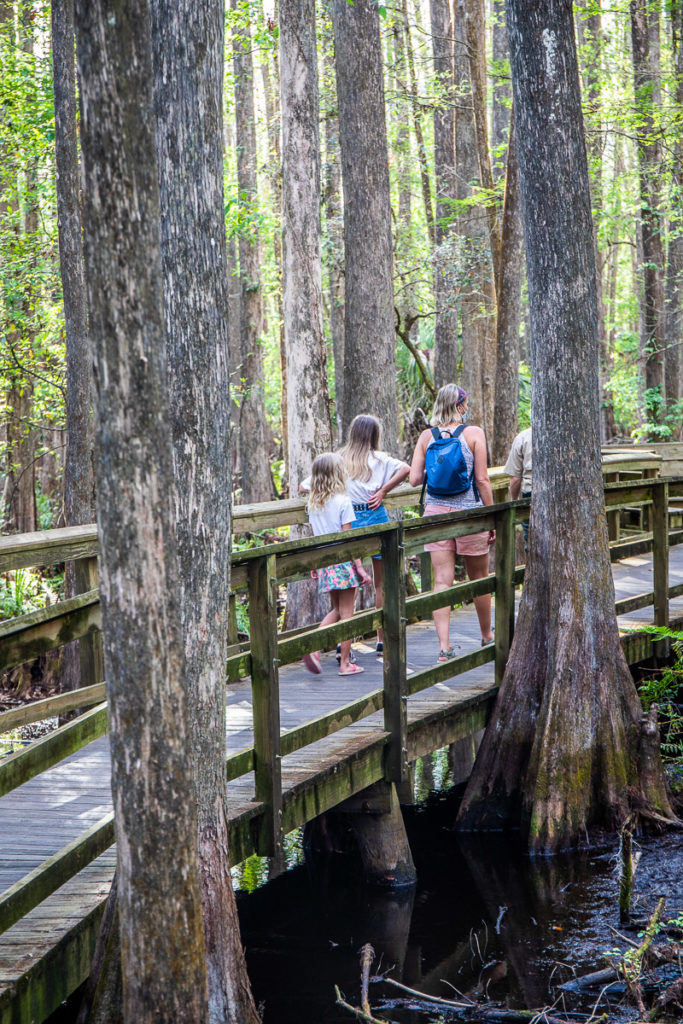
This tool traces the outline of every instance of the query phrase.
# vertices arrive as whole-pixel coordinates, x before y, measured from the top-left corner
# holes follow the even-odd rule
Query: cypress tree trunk
[[[491,146],[494,177],[499,180],[504,171],[505,149],[509,136],[511,93],[508,68],[508,43],[504,0],[491,0],[492,42],[492,54],[494,65],[492,77],[491,104]]]
[[[683,391],[681,372],[682,365],[680,343],[683,330],[682,290],[683,268],[683,232],[681,228],[681,217],[683,210],[683,6],[679,4],[671,9],[671,35],[674,43],[673,66],[674,92],[672,99],[678,128],[673,145],[672,191],[666,271],[666,317],[667,393],[670,398],[677,399]]]
[[[457,194],[455,140],[454,70],[453,26],[449,0],[431,0],[430,8],[434,73],[438,80],[440,100],[434,111],[434,148],[436,199],[436,246],[435,289],[436,311],[434,334],[434,380],[437,388],[457,378],[457,351],[458,333],[456,295],[451,248],[448,243],[455,234],[456,213],[454,204]]]
[[[240,13],[246,24],[240,32],[233,31],[233,51],[238,189],[246,220],[253,219],[248,229],[244,224],[239,236],[239,272],[241,283],[241,360],[239,390],[242,503],[269,501],[274,496],[271,472],[264,398],[264,375],[261,339],[263,328],[263,300],[261,282],[261,251],[257,221],[258,197],[252,43],[248,8],[238,0],[231,0],[231,9]]]
[[[60,264],[66,337],[67,386],[66,393],[66,452],[64,474],[64,506],[66,526],[90,523],[95,519],[92,462],[91,394],[91,354],[87,325],[87,304],[82,251],[79,165],[77,136],[74,25],[73,0],[55,0],[52,4],[52,51],[55,121],[56,183]],[[77,689],[81,682],[78,641],[65,646],[62,656],[61,690]],[[74,563],[67,563],[65,578],[66,597],[71,597],[87,587],[77,580]]]
[[[518,428],[518,400],[519,332],[521,313],[521,295],[523,248],[523,239],[520,204],[516,133],[513,113],[510,119],[510,136],[507,149],[505,187],[501,234],[500,292],[497,319],[496,396],[492,445],[492,460],[494,465],[504,464]]]
[[[459,217],[458,229],[462,239],[461,264],[462,384],[470,398],[469,406],[472,421],[483,427],[490,443],[493,431],[493,398],[495,383],[495,294],[490,248],[489,227],[486,211],[482,207],[473,205],[463,209]],[[458,199],[463,200],[472,197],[471,182],[481,184],[481,178],[467,37],[466,0],[454,0],[455,78],[457,93],[455,126],[458,191]]]
[[[231,500],[225,482],[230,476],[230,407],[228,333],[228,286],[225,243],[222,154],[223,6],[221,0],[199,5],[192,0],[151,0],[152,30],[161,220],[161,244],[172,425],[183,647],[183,677],[190,704],[190,739],[187,754],[196,791],[200,877],[208,981],[209,1019],[216,1024],[258,1024],[259,1018],[249,988],[230,873],[228,846],[225,726],[225,669],[231,545]]]
[[[316,41],[315,0],[280,0],[280,52],[283,167],[282,222],[284,331],[287,366],[288,463],[291,495],[297,495],[300,482],[309,474],[314,457],[332,447],[326,360],[322,314],[319,109]],[[288,587],[286,628],[293,628],[315,619],[318,603],[316,582],[309,580]]]
[[[339,139],[339,122],[337,108],[332,24],[329,0],[323,3],[324,18],[323,39],[325,127],[325,182],[324,191],[326,243],[323,257],[327,272],[327,299],[329,307],[329,328],[331,336],[334,365],[336,433],[339,442],[343,441],[342,430],[344,399],[344,349],[345,345],[344,308],[344,238],[341,192],[341,163]]]
[[[345,346],[343,431],[345,436],[354,415],[371,412],[382,422],[385,448],[394,450],[397,438],[397,409],[394,349],[395,345],[391,219],[383,82],[378,9],[372,0],[357,0],[353,5],[344,0],[333,0],[333,11],[344,201],[345,261]]]
[[[638,143],[642,242],[643,256],[641,263],[641,313],[644,331],[645,386],[651,394],[646,409],[646,420],[654,427],[661,421],[665,394],[664,278],[663,274],[664,258],[661,229],[661,198],[659,188],[659,178],[661,174],[661,159],[659,142],[654,132],[654,78],[651,60],[647,1],[634,0],[630,3],[634,93],[639,112]],[[660,403],[655,401],[658,395]]]
[[[197,821],[194,786],[187,759],[190,738],[187,695],[183,685],[180,604],[166,354],[150,20],[146,0],[130,0],[115,7],[91,0],[77,0],[76,9],[84,180],[84,233],[90,323],[96,348],[98,458],[96,463],[100,552],[100,580],[112,763],[112,788],[116,827],[124,1012],[126,1024],[178,1020],[207,1021],[207,987],[197,849]]]
[[[492,719],[488,727],[457,819],[460,828],[494,828],[522,824],[531,852],[550,853],[579,844],[589,825],[619,828],[634,802],[668,816],[672,812],[656,787],[638,777],[640,705],[619,641],[607,535],[600,456],[595,277],[590,198],[571,7],[565,0],[508,0],[508,21],[531,316],[534,431],[534,495],[527,571],[513,644]],[[572,167],[572,175],[557,176],[557,166]]]

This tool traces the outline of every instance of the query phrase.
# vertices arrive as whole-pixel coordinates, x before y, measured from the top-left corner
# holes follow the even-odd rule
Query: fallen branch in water
[[[356,1018],[363,1021],[367,1024],[387,1024],[386,1020],[379,1020],[373,1016],[365,1013],[361,1008],[353,1006],[345,1001],[342,997],[338,986],[335,986],[336,1004],[349,1011],[356,1016]]]
[[[389,978],[383,981],[423,1001],[449,1007],[454,1010],[467,1011],[479,1020],[491,1021],[495,1024],[528,1024],[532,1021],[538,1021],[544,1024],[569,1024],[566,1020],[549,1015],[543,1010],[535,1010],[525,1011],[494,1007],[472,1002],[462,1003],[434,996],[428,995]]]

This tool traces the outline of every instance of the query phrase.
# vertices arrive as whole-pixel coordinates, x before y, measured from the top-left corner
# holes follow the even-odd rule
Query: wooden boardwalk
[[[0,1024],[14,1020],[12,1005],[23,989],[30,993],[31,1019],[41,1021],[54,1007],[47,1002],[58,978],[58,991],[70,993],[87,973],[90,950],[113,871],[115,856],[113,847],[0,936]],[[0,893],[62,849],[111,810],[108,742],[105,736],[0,798]],[[283,813],[286,828],[294,827],[343,799],[367,784],[368,766],[381,779],[384,739],[382,712],[378,712],[282,759]],[[408,698],[409,757],[412,761],[441,745],[465,738],[472,750],[473,737],[486,721],[495,692],[492,660]],[[339,677],[333,654],[323,655],[323,674],[314,677],[297,662],[280,670],[281,727],[283,732],[382,687],[382,667],[370,646],[360,645],[356,658],[366,671],[355,677]],[[227,687],[227,753],[238,751],[253,744],[251,685],[247,679]],[[250,852],[243,827],[259,806],[254,799],[254,779],[251,773],[229,784],[229,814],[232,825],[241,824],[232,847],[235,859]],[[652,590],[652,556],[644,553],[613,564],[616,595],[619,600]],[[437,645],[432,622],[421,622],[408,628],[407,653],[409,675],[434,664]],[[479,633],[472,605],[453,612],[451,639],[459,654],[479,649]],[[670,585],[683,584],[683,545],[671,548],[669,561]],[[624,630],[652,620],[652,606],[619,617]],[[683,620],[683,597],[671,600],[671,621]],[[328,784],[333,774],[340,781],[336,790]],[[72,950],[69,958],[62,955],[67,945]],[[353,773],[362,761],[364,771]]]

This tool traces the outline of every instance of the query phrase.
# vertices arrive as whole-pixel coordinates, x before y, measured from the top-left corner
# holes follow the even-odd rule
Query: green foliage
[[[47,575],[35,569],[22,568],[0,575],[0,620],[12,618],[55,603],[63,597],[63,574]]]
[[[673,663],[641,681],[637,687],[644,710],[648,711],[652,704],[657,704],[661,733],[661,751],[664,762],[678,774],[683,770],[683,631],[674,631],[666,627],[644,626],[638,631],[648,634],[656,640],[667,638],[671,641]]]
[[[518,372],[518,427],[519,431],[523,430],[531,425],[531,369],[529,365],[520,361]]]

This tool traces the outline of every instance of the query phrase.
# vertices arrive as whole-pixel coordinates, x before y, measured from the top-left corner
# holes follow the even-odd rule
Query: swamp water
[[[554,1004],[561,983],[606,967],[602,951],[628,948],[609,928],[618,928],[617,847],[550,859],[529,859],[513,834],[462,835],[452,831],[457,805],[445,750],[418,764],[416,791],[422,803],[404,811],[418,878],[415,887],[391,893],[363,886],[355,854],[318,854],[305,859],[300,834],[287,836],[284,874],[266,860],[254,857],[233,870],[243,938],[253,990],[265,1024],[353,1024],[355,1017],[335,1003],[335,985],[349,1004],[360,1005],[360,949],[371,942],[377,956],[371,973],[388,975],[416,990],[448,999],[458,998],[451,986],[477,1000],[485,997],[514,1009],[533,1009]],[[683,835],[675,832],[633,843],[642,855],[634,878],[633,915],[648,918],[660,896],[666,896],[665,921],[683,915]],[[384,983],[370,984],[369,998],[375,1017],[396,1024],[430,1024],[453,1020],[444,1009],[422,1003]],[[590,1020],[601,986],[582,995],[566,992],[553,1013],[562,1016],[563,1005],[574,1021]],[[607,1011],[609,1022],[636,1021],[639,1015],[620,989],[596,1011],[594,1020]],[[49,1024],[73,1024],[79,1007],[77,993],[50,1019]],[[638,932],[625,933],[634,942]]]
[[[359,884],[360,868],[352,855],[317,855],[238,899],[250,978],[266,1024],[352,1024],[352,1014],[335,1004],[335,984],[350,1004],[360,1006],[359,949],[369,941],[377,954],[372,974],[390,972],[390,976],[417,990],[451,1000],[458,997],[449,984],[476,1000],[486,996],[511,1008],[528,1009],[554,1004],[560,983],[606,967],[602,951],[628,947],[611,932],[609,926],[618,927],[618,885],[615,848],[556,858],[530,860],[511,835],[462,836],[450,830],[457,805],[452,792],[433,795],[422,807],[407,810],[406,821],[418,875],[415,888],[388,894]],[[633,914],[648,916],[660,895],[667,896],[666,921],[683,912],[683,838],[674,833],[633,845],[643,852],[634,881]],[[427,1007],[394,988],[380,982],[370,986],[370,1002],[376,1017],[401,1024],[422,1024],[449,1019],[438,1006]],[[581,995],[565,992],[554,1013],[561,1014],[563,1004],[576,1020],[589,1019],[601,987]],[[638,1014],[618,989],[609,1002],[609,1021],[637,1020]],[[604,1002],[595,1016],[607,1011]]]

